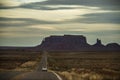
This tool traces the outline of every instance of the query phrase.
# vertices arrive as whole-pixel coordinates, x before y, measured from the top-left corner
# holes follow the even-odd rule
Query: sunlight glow
[[[47,1],[45,0],[16,0],[16,1],[24,3],[29,3],[38,2]]]

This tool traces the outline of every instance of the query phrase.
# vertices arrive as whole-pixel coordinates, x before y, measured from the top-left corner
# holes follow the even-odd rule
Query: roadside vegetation
[[[62,80],[120,80],[120,53],[118,52],[49,52],[47,56],[48,56],[48,69],[54,71],[58,74],[64,79]],[[41,54],[40,52],[24,51],[0,51],[0,71],[34,71],[36,68],[41,59]]]
[[[39,52],[25,51],[20,50],[22,51],[17,51],[13,50],[15,51],[0,51],[0,71],[33,71],[36,67],[41,58],[41,53]]]
[[[120,53],[118,52],[61,52],[63,53],[57,52],[59,53],[55,52],[51,52],[50,54],[49,52],[48,59],[48,63],[49,63],[48,65],[49,69],[56,71],[64,80],[120,80],[120,63],[119,65],[120,59]]]

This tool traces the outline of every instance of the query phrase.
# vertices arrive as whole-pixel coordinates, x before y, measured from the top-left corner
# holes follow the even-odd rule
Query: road
[[[43,52],[43,54],[40,62],[37,68],[36,67],[36,71],[43,71],[42,68],[46,68],[47,70],[47,52]]]
[[[19,72],[15,71],[11,72],[7,71],[8,72],[0,72],[0,80],[59,80],[61,79],[57,79],[59,78],[54,74],[51,72],[35,72],[37,71],[31,72]]]
[[[48,72],[47,70],[41,70],[44,68],[42,67],[47,68],[47,52],[44,52],[42,56],[41,60],[39,64],[35,70],[36,71],[30,72],[19,72],[15,71],[9,72],[11,71],[4,72],[0,72],[0,80],[62,80],[60,77],[52,72]]]

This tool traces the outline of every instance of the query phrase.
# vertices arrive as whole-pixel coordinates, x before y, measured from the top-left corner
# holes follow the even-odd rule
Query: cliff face
[[[97,40],[96,44],[92,45],[90,45],[88,44],[85,36],[79,35],[66,35],[62,36],[53,36],[47,37],[42,41],[41,45],[37,46],[38,49],[50,51],[105,51],[109,50],[110,52],[111,48],[113,49],[111,50],[120,50],[120,46],[118,44],[116,47],[116,44],[111,44],[107,46],[104,46],[101,41],[102,40],[97,39]],[[113,47],[115,48],[111,47],[109,46],[115,46]]]

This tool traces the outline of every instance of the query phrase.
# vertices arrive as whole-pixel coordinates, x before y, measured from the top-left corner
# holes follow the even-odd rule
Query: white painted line
[[[56,75],[59,80],[63,80],[62,79],[58,74],[53,71],[51,72]]]

